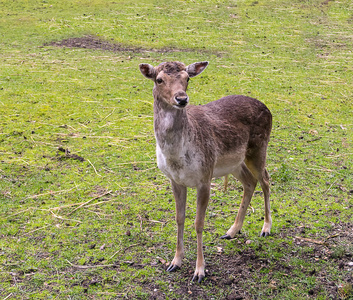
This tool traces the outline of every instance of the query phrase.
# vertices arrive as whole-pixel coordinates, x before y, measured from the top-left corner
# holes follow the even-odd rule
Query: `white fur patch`
[[[218,159],[216,163],[213,172],[213,176],[211,177],[216,178],[226,176],[226,175],[231,174],[237,173],[241,165],[244,160],[244,154],[245,152],[241,150],[240,148],[238,152],[230,153],[221,157],[218,157]]]
[[[203,174],[201,170],[201,166],[200,159],[199,160],[193,151],[193,153],[194,157],[188,159],[188,157],[192,151],[187,150],[191,148],[184,147],[178,148],[180,149],[172,148],[168,149],[168,146],[162,150],[157,141],[156,151],[157,155],[157,164],[159,169],[169,178],[181,185],[189,187],[195,187],[199,185],[203,177]]]

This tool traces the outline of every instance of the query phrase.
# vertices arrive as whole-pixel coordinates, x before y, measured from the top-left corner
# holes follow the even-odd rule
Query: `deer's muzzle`
[[[189,98],[187,94],[184,92],[180,92],[176,94],[175,93],[174,99],[176,104],[175,105],[176,107],[181,108],[185,107],[188,103],[189,102]]]

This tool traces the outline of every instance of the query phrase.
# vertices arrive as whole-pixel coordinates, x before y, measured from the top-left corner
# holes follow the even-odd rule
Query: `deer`
[[[177,239],[175,255],[167,269],[168,273],[180,269],[184,255],[184,245],[183,241],[187,192],[187,188],[196,188],[196,210],[195,227],[197,239],[197,255],[195,271],[192,280],[201,283],[205,277],[205,264],[202,235],[204,226],[206,210],[210,199],[211,179],[231,175],[240,181],[243,187],[243,197],[233,225],[229,229],[220,239],[233,239],[241,231],[246,212],[258,181],[263,191],[265,216],[264,223],[260,236],[265,237],[270,234],[272,223],[270,208],[269,174],[265,167],[267,151],[272,125],[272,115],[269,109],[259,100],[244,95],[230,95],[203,105],[189,105],[189,97],[186,93],[189,79],[201,74],[208,65],[207,61],[193,63],[187,66],[180,62],[164,62],[155,67],[146,63],[139,64],[140,72],[147,78],[154,82],[153,93],[154,130],[156,141],[157,166],[170,180],[175,202],[177,233]]]

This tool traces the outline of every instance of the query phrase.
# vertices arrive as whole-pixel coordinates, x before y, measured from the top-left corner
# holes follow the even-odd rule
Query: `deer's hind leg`
[[[265,217],[263,228],[260,234],[260,236],[264,236],[265,237],[269,235],[271,230],[272,222],[270,207],[270,196],[269,179],[269,175],[266,169],[264,169],[263,172],[262,177],[258,179],[260,183],[264,194]]]
[[[270,208],[270,191],[269,176],[268,172],[265,167],[266,153],[262,155],[254,156],[257,158],[247,159],[246,162],[247,166],[251,171],[254,176],[259,182],[263,191],[264,199],[264,203],[265,213],[264,224],[260,236],[267,237],[270,233],[272,222]]]
[[[234,223],[224,236],[220,237],[223,239],[230,239],[234,238],[237,233],[240,233],[241,228],[242,228],[245,216],[253,194],[257,183],[257,180],[249,169],[243,162],[236,172],[232,173],[234,177],[238,179],[242,184],[244,189],[243,198],[241,203]]]

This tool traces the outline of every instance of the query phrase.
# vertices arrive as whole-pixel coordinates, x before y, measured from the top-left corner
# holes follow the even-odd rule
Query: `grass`
[[[353,297],[351,276],[352,246],[352,110],[353,70],[351,65],[353,42],[351,31],[353,12],[351,1],[215,1],[111,1],[4,1],[0,3],[0,68],[0,297],[8,299],[117,299],[173,299],[188,298],[213,299],[242,297],[246,299],[349,299]],[[258,98],[270,108],[275,119],[268,154],[268,168],[272,180],[271,201],[274,222],[272,234],[268,239],[257,238],[263,222],[262,196],[259,189],[254,197],[241,235],[230,243],[219,239],[233,222],[242,194],[240,184],[232,180],[226,193],[221,179],[215,180],[207,216],[204,240],[208,275],[204,285],[190,285],[196,254],[196,235],[193,228],[195,213],[195,191],[189,191],[185,236],[186,257],[179,273],[167,274],[164,266],[173,256],[175,244],[174,200],[167,180],[156,167],[152,104],[152,85],[138,72],[138,64],[144,61],[155,65],[167,60],[178,60],[187,63],[209,59],[210,65],[204,73],[191,81],[188,93],[193,104],[203,104],[229,94],[243,94]],[[82,48],[57,47],[49,43],[89,35],[129,48],[119,52]]]

